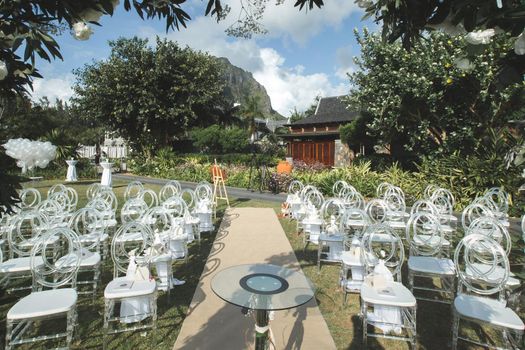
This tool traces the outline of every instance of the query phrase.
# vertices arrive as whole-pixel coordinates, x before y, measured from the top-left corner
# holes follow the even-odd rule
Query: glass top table
[[[313,298],[314,292],[311,283],[302,273],[279,266],[268,264],[249,264],[247,265],[239,265],[227,268],[217,273],[213,279],[211,285],[213,291],[218,297],[231,304],[256,311],[256,344],[255,349],[266,349],[269,326],[268,312],[274,310],[281,310],[293,308],[305,304]]]

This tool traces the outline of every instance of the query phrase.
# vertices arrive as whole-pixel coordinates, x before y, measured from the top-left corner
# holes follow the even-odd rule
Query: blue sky
[[[153,40],[158,35],[215,55],[226,57],[234,64],[253,73],[254,77],[265,87],[275,109],[286,117],[295,106],[299,110],[304,110],[311,104],[316,95],[329,96],[347,93],[350,87],[345,73],[353,69],[352,56],[359,55],[359,48],[353,35],[353,28],[376,27],[371,23],[361,23],[363,11],[350,0],[329,0],[323,9],[300,13],[293,5],[295,1],[286,0],[284,4],[277,6],[270,0],[262,23],[269,33],[248,40],[229,37],[223,32],[238,15],[240,0],[226,0],[232,8],[229,18],[218,24],[213,19],[203,16],[205,1],[191,0],[183,8],[189,12],[192,18],[186,30],[165,32],[165,20],[153,20],[143,21],[133,12],[126,12],[120,3],[113,17],[103,16],[101,20],[102,27],[92,26],[94,33],[88,41],[78,41],[68,32],[57,38],[65,60],[39,63],[39,67],[45,78],[35,82],[34,99],[47,95],[52,101],[56,98],[68,99],[72,94],[71,86],[75,80],[72,70],[92,61],[104,59],[109,55],[108,41],[121,37],[137,36]]]

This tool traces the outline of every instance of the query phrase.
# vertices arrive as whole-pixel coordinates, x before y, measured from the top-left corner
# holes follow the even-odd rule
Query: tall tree
[[[348,104],[359,107],[372,115],[372,121],[368,123],[369,130],[385,144],[390,145],[392,155],[400,157],[410,154],[437,154],[457,150],[468,153],[474,151],[480,139],[489,128],[498,128],[507,124],[509,118],[515,110],[521,108],[525,83],[516,83],[502,90],[498,89],[496,75],[499,60],[512,45],[512,40],[502,36],[494,40],[476,60],[465,59],[467,47],[462,37],[451,38],[443,33],[434,33],[414,46],[410,52],[403,49],[401,43],[384,43],[379,36],[364,31],[363,35],[355,34],[363,55],[355,62],[360,69],[349,77],[355,89],[350,92]]]
[[[189,128],[206,124],[221,96],[224,84],[218,62],[212,56],[187,48],[182,48],[173,42],[157,39],[155,48],[149,47],[147,40],[134,38],[130,39],[120,39],[110,42],[111,52],[108,60],[93,63],[75,71],[77,80],[74,86],[75,96],[73,100],[76,109],[89,119],[103,123],[126,139],[135,149],[149,153],[155,149],[171,145],[173,141],[183,136]]]

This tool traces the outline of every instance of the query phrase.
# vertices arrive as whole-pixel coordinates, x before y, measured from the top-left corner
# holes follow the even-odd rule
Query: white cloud
[[[336,50],[336,59],[337,65],[335,75],[343,80],[348,81],[347,73],[352,73],[356,71],[356,66],[353,60],[352,50],[352,46],[344,46],[346,47],[341,47]]]
[[[261,22],[268,31],[268,35],[292,40],[297,43],[304,44],[312,37],[318,34],[327,27],[338,29],[344,21],[354,12],[363,12],[352,0],[334,0],[326,1],[324,6],[320,9],[316,8],[307,11],[303,10],[299,11],[297,7],[294,7],[295,0],[286,0],[282,5],[275,5],[270,1],[267,6],[264,16]],[[236,0],[231,0],[232,12],[234,18],[237,12],[240,5],[240,1]]]
[[[57,98],[64,100],[68,100],[73,94],[72,86],[74,82],[74,78],[73,74],[67,74],[65,75],[52,78],[35,79],[33,83],[33,87],[32,100],[37,101],[43,97],[47,97],[50,102],[54,103]]]
[[[166,34],[158,32],[150,27],[140,27],[138,35],[152,39],[158,35],[199,50],[206,51],[215,56],[228,58],[231,63],[253,73],[254,78],[265,87],[271,99],[272,107],[284,116],[288,116],[295,107],[299,110],[303,110],[309,107],[317,95],[326,96],[345,94],[349,89],[347,80],[337,85],[332,84],[330,76],[324,73],[305,74],[305,69],[303,65],[286,66],[285,58],[273,48],[265,47],[257,42],[256,38],[248,40],[229,37],[223,32],[231,22],[225,21],[218,23],[211,18],[202,16],[193,19],[189,24],[187,29]],[[293,5],[293,1],[288,0],[283,5],[275,6],[270,2],[262,22],[269,31],[268,36],[280,38],[302,44],[328,26],[335,28],[357,8],[351,0],[333,0],[320,10],[313,10],[306,13],[298,11]],[[231,15],[236,16],[239,6],[239,0],[231,0],[232,11]],[[337,61],[342,70],[348,68],[347,61],[341,62]]]
[[[271,99],[274,108],[283,115],[288,116],[295,106],[300,111],[307,109],[312,103],[317,95],[325,96],[340,95],[348,92],[348,87],[342,84],[336,86],[332,85],[327,75],[323,73],[319,73],[307,75],[303,75],[296,67],[288,69],[283,66],[285,62],[284,58],[277,53],[274,49],[268,48],[264,48],[259,51],[264,65],[262,69],[254,72],[254,78],[266,88]]]

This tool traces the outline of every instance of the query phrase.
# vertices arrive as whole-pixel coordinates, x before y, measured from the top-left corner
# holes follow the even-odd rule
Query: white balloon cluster
[[[21,168],[24,174],[28,168],[30,170],[35,167],[44,168],[49,164],[49,162],[55,158],[56,151],[56,147],[49,142],[34,141],[22,138],[10,139],[3,146],[6,150],[5,154],[17,160],[17,166]]]

